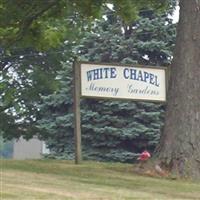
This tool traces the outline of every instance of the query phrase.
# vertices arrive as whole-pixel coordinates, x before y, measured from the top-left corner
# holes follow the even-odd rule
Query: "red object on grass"
[[[151,156],[149,152],[145,150],[145,151],[142,152],[139,157],[138,160],[144,161],[148,160]]]

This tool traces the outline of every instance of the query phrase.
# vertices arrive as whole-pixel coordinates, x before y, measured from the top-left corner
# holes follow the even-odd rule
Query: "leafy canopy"
[[[76,18],[82,18],[82,23],[84,18],[88,21],[98,17],[102,15],[102,8],[108,5],[108,3],[112,4],[116,15],[121,15],[126,22],[129,22],[136,18],[138,10],[152,7],[159,10],[168,5],[170,0],[130,0],[86,0],[82,1],[78,0],[50,0],[46,1],[42,0],[33,1],[25,0],[0,0],[0,46],[9,48],[14,45],[19,45],[27,47],[35,47],[38,49],[45,49],[58,46],[63,41],[68,38],[69,35],[73,35],[74,33],[71,28],[73,26],[77,27],[77,32],[81,25],[73,20]],[[84,23],[81,24],[84,26]]]

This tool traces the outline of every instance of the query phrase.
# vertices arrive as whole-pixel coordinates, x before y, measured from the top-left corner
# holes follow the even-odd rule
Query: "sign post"
[[[75,59],[73,64],[74,76],[74,111],[74,128],[75,146],[75,162],[76,164],[80,164],[82,159],[81,152],[81,122],[80,105],[80,71],[79,64]]]

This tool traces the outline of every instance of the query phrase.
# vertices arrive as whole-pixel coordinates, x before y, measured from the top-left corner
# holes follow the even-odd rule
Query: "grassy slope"
[[[169,180],[156,178],[144,177],[133,174],[132,169],[133,165],[90,162],[85,162],[78,166],[74,165],[72,162],[66,161],[45,160],[41,161],[23,161],[1,160],[1,200],[38,200],[42,199],[49,200],[124,200],[131,200],[135,199],[140,200],[144,199],[149,200],[158,200],[165,199],[169,200],[180,199],[186,199],[190,200],[195,199],[200,199],[200,184],[190,182]]]

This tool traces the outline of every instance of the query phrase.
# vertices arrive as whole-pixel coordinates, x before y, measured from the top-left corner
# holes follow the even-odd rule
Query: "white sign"
[[[141,67],[135,66],[118,65],[112,64],[100,64],[84,63],[80,63],[81,83],[81,96],[86,97],[112,98],[119,99],[149,100],[152,101],[166,101],[166,69],[164,68]]]

